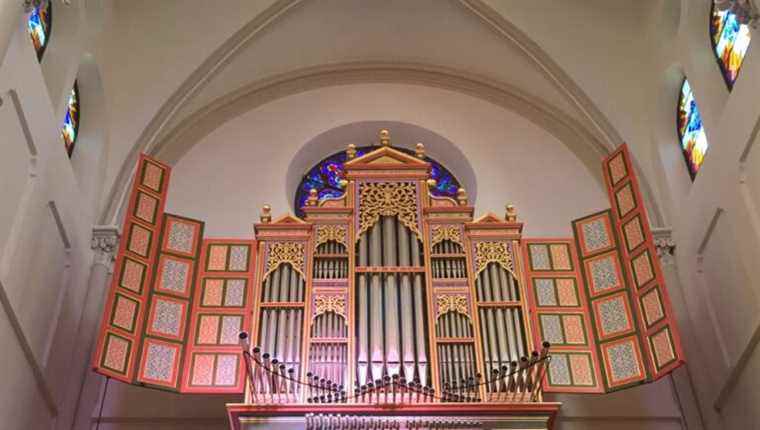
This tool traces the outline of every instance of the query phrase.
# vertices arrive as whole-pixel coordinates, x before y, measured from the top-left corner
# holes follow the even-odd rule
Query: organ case
[[[202,238],[203,222],[162,213],[171,168],[142,156],[124,227],[129,234],[122,243],[94,363],[95,370],[126,382],[185,392],[245,392],[245,402],[228,407],[233,428],[257,428],[257,423],[294,420],[319,429],[339,418],[351,426],[356,414],[374,414],[387,428],[457,428],[456,419],[437,424],[423,416],[465,416],[472,418],[463,428],[487,428],[489,423],[541,418],[548,429],[560,405],[543,401],[542,392],[604,393],[659,378],[683,363],[683,357],[641,199],[625,145],[605,159],[605,174],[613,209],[574,221],[574,238],[524,238],[514,207],[508,206],[504,217],[490,213],[475,219],[464,188],[453,199],[431,195],[430,165],[424,161],[424,147],[418,144],[416,156],[391,147],[387,133],[382,133],[381,147],[358,158],[349,145],[343,196],[319,199],[314,191],[307,200],[304,219],[288,215],[273,220],[270,207],[263,208],[253,239]],[[248,335],[238,346],[234,339],[236,330]],[[324,415],[306,417],[314,409]],[[422,416],[417,424],[408,415]]]

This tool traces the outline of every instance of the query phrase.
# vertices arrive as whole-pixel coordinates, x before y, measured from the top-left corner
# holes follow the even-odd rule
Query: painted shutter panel
[[[189,318],[196,282],[195,283],[203,228],[203,222],[170,214],[164,214],[159,250],[154,272],[154,279],[147,303],[147,310],[139,356],[139,365],[136,379],[138,383],[168,390],[179,391],[183,362],[186,358],[186,349]]]
[[[609,209],[574,221],[573,227],[588,300],[588,305],[592,318],[602,373],[606,391],[614,391],[644,382],[650,377],[644,360],[636,310],[635,297],[626,276],[619,243]]]
[[[188,339],[188,351],[182,387],[182,392],[205,393],[242,393],[244,389],[245,366],[238,337],[239,331],[248,330],[252,327],[251,319],[254,296],[253,276],[256,246],[254,240],[218,239],[205,239],[203,243]]]
[[[633,167],[627,145],[621,146],[603,161],[605,181],[612,207],[613,224],[619,238],[622,258],[635,302],[634,306],[639,322],[645,358],[653,379],[658,379],[668,374],[685,362],[678,330],[650,228],[650,224]]]
[[[141,154],[130,195],[129,206],[123,222],[123,236],[116,258],[113,278],[107,300],[93,362],[95,371],[124,382],[172,391],[212,394],[217,393],[242,393],[244,389],[244,365],[238,340],[238,333],[251,325],[255,244],[254,240],[234,239],[203,239],[204,225],[202,221],[164,213],[170,171],[170,167]]]
[[[544,392],[600,393],[604,391],[598,364],[596,340],[593,332],[584,283],[582,279],[574,241],[570,239],[525,239],[523,243],[523,249],[529,306],[531,310],[531,321],[533,329],[534,345],[539,345],[545,340],[551,343],[551,361],[543,383]]]
[[[100,373],[128,383],[134,383],[145,316],[148,308],[154,270],[158,257],[158,245],[170,173],[169,167],[142,154],[139,159],[122,228],[122,236],[115,262],[113,278],[105,307],[93,362],[94,369]]]
[[[685,362],[676,325],[642,198],[627,147],[623,145],[603,161],[605,179],[612,208],[573,221],[574,239],[525,239],[523,244],[534,338],[537,344],[545,340],[553,343],[550,352],[552,359],[544,384],[545,392],[610,392],[653,381],[668,374]],[[578,315],[576,321],[586,321],[585,330],[573,329],[579,324],[571,322],[571,333],[585,333],[590,345],[568,344],[568,315]],[[568,285],[575,281],[580,287],[577,291],[578,307],[561,306],[561,301],[569,302],[569,293],[560,291],[559,282]],[[572,354],[587,354],[595,378],[593,383],[579,384],[577,375],[586,375],[586,359],[573,358]],[[570,246],[569,257],[565,257],[564,245]]]

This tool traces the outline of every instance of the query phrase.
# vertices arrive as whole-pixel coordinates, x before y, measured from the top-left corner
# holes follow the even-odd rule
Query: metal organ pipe
[[[498,370],[505,366],[509,366],[512,362],[519,361],[525,354],[526,349],[523,336],[522,313],[519,307],[500,305],[492,302],[518,302],[520,299],[516,282],[512,274],[496,263],[489,263],[478,275],[476,279],[476,291],[479,302],[490,305],[480,307],[479,314],[481,319],[482,347],[485,359],[486,374],[490,375],[493,370]],[[497,390],[493,384],[488,384],[489,391]]]
[[[262,294],[262,304],[273,303],[289,304],[289,306],[266,307],[262,308],[259,333],[259,343],[267,356],[272,358],[272,363],[276,359],[288,368],[293,368],[295,377],[300,376],[300,361],[303,315],[303,308],[292,304],[303,304],[305,287],[303,277],[289,264],[281,264],[267,276],[263,283]],[[277,388],[286,392],[290,389],[286,383],[276,385],[262,386],[262,390],[270,389],[269,394],[277,393]],[[285,378],[285,373],[281,372],[279,378]],[[277,372],[278,368],[272,369]]]
[[[388,373],[392,375],[398,375],[400,368],[400,356],[398,308],[398,289],[395,274],[390,273],[385,275],[385,286],[384,307],[387,311],[383,313],[385,324],[384,330],[385,348],[385,358]],[[398,244],[396,240],[396,225],[398,222],[395,217],[382,217],[383,229],[383,262],[385,267],[391,267],[398,266],[397,256],[398,254]]]
[[[420,244],[416,236],[394,216],[382,216],[378,222],[360,235],[357,247],[358,267],[374,269],[368,273],[358,272],[356,285],[358,301],[357,306],[357,384],[361,386],[369,381],[384,380],[385,375],[391,377],[396,374],[403,376],[409,381],[419,377],[423,385],[427,385],[427,334],[425,328],[426,311],[423,273],[394,271],[396,267],[410,268],[423,266]]]
[[[384,315],[382,299],[383,299],[382,288],[382,275],[378,273],[371,274],[370,297],[371,314],[370,335],[371,365],[371,374],[373,380],[381,379],[382,375],[384,360],[383,321],[379,316]],[[369,252],[370,264],[373,267],[382,267],[382,240],[380,223],[377,223],[370,228]]]
[[[411,280],[408,273],[401,274],[400,291],[401,323],[401,333],[413,333],[413,317],[414,313],[413,308],[413,296]],[[414,377],[414,365],[415,361],[414,352],[414,342],[412,336],[407,335],[402,337],[402,355],[404,373],[405,377],[411,381]],[[411,266],[410,251],[410,232],[401,223],[397,223],[397,232],[399,247],[399,266]]]

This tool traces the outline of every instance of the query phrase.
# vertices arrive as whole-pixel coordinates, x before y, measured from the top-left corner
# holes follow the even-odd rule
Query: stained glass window
[[[68,104],[63,124],[61,130],[61,136],[65,146],[68,156],[71,157],[77,137],[78,133],[80,114],[80,102],[77,82],[75,82],[69,97]]]
[[[44,52],[50,37],[51,25],[51,17],[52,8],[50,0],[42,0],[32,11],[29,16],[27,23],[29,33],[36,52],[38,61],[41,61]]]
[[[693,181],[702,164],[709,146],[704,129],[701,116],[693,93],[688,82],[688,80],[684,79],[680,93],[678,105],[677,128],[681,146],[686,160],[691,178]]]
[[[748,24],[741,24],[736,14],[729,10],[722,11],[717,8],[714,0],[712,11],[710,25],[710,31],[713,45],[721,71],[727,84],[731,90],[737,77],[749,44],[751,36]]]
[[[311,189],[316,189],[320,200],[330,197],[340,197],[344,192],[339,183],[345,176],[344,164],[347,157],[345,151],[341,151],[324,159],[310,169],[302,179],[296,192],[295,203],[296,212],[299,217],[304,215],[301,209],[305,204]],[[430,191],[436,196],[455,197],[460,184],[450,171],[433,159],[426,157],[425,161],[431,163],[431,177],[437,181],[436,186]],[[376,149],[380,146],[366,146],[357,148],[357,157]],[[411,154],[415,152],[401,148],[394,148]]]

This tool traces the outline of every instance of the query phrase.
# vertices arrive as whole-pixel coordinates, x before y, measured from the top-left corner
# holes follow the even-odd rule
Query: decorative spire
[[[425,158],[425,148],[423,143],[417,143],[416,146],[415,153],[418,158],[423,159]]]
[[[506,211],[505,218],[507,222],[515,222],[517,221],[517,217],[516,210],[514,206],[510,204],[506,204]]]
[[[457,200],[460,206],[466,206],[468,203],[468,197],[465,189],[461,187],[457,190]]]
[[[380,144],[383,146],[390,146],[390,142],[389,131],[385,129],[384,129],[380,131]]]
[[[261,223],[270,223],[272,219],[271,214],[271,206],[267,204],[263,206],[261,210],[260,219]]]
[[[352,159],[356,157],[356,153],[357,153],[355,144],[349,144],[346,151],[347,159]]]
[[[309,196],[306,201],[306,205],[309,206],[316,206],[318,202],[318,194],[316,188],[311,188],[309,192]]]

